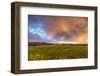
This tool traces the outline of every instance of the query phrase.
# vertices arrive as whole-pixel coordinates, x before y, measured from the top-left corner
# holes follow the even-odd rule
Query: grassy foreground
[[[36,46],[32,45],[29,45],[28,50],[28,59],[29,61],[34,60],[47,60],[62,59],[72,59],[83,58],[87,58],[88,56],[88,48],[87,44],[82,45],[80,44],[70,45],[72,44],[68,44],[62,45],[64,44],[59,45],[57,44],[55,45],[34,45]]]

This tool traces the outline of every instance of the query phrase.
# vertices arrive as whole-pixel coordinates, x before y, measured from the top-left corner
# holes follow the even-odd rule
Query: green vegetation
[[[73,45],[71,44],[56,44],[54,45],[34,45],[36,46],[32,45],[29,45],[28,52],[28,60],[47,60],[62,59],[72,59],[83,58],[87,58],[88,56],[88,49],[87,44],[82,45],[80,44]]]

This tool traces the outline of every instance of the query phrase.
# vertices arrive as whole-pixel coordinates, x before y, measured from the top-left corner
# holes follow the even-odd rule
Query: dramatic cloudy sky
[[[31,42],[62,42],[60,41],[65,42],[72,42],[83,43],[87,43],[88,27],[88,22],[87,24],[88,20],[87,17],[76,17],[60,16],[44,16],[40,15],[42,16],[36,15],[29,15],[28,18],[28,41]]]

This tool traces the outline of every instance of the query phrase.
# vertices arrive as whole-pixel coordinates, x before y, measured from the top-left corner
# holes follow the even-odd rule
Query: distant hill
[[[72,45],[86,45],[88,44],[84,44],[74,43],[68,43],[70,42],[66,43],[58,43],[60,42],[56,43],[52,43],[54,42],[49,43],[45,42],[30,42],[27,44],[32,45],[58,45],[56,44],[61,45],[67,45],[65,44]]]
[[[52,43],[40,42],[30,42],[27,44],[32,45],[40,45],[44,44],[48,45]]]

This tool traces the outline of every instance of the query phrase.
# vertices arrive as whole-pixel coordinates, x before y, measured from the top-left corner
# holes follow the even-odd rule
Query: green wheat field
[[[88,56],[88,48],[87,44],[56,44],[48,45],[44,44],[42,45],[29,45],[28,48],[28,59],[29,61],[38,60],[48,60],[63,59],[76,59],[87,58]]]

